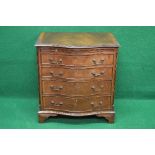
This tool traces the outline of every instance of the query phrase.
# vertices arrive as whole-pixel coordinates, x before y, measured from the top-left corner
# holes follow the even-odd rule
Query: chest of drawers
[[[110,33],[55,33],[49,32],[47,33],[41,33],[35,45],[37,49],[38,62],[39,82],[39,90],[40,102],[39,107],[40,109],[38,113],[39,117],[39,122],[44,122],[48,117],[53,116],[63,115],[72,116],[82,116],[95,115],[99,117],[105,117],[110,123],[114,122],[114,89],[116,73],[116,69],[117,53],[119,45],[117,41],[114,36]]]

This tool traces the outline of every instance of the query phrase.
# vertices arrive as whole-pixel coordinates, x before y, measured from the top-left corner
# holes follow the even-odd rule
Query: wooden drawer
[[[94,80],[87,81],[81,82],[77,82],[69,81],[71,82],[55,81],[50,81],[44,80],[46,81],[42,81],[42,84],[43,94],[60,94],[66,96],[87,96],[99,94],[101,95],[106,94],[110,94],[112,91],[112,81]]]
[[[112,54],[95,53],[89,54],[77,55],[79,54],[74,55],[76,54],[73,55],[65,53],[61,54],[55,54],[48,52],[41,52],[41,64],[44,65],[52,65],[69,66],[92,66],[109,65],[113,65],[114,61],[114,55]]]
[[[41,70],[41,74],[42,78],[53,79],[64,79],[73,80],[80,79],[93,79],[102,78],[102,80],[112,80],[113,74],[113,68],[111,67],[97,67],[81,68],[71,68],[55,67],[42,67]]]
[[[111,96],[104,96],[100,97],[100,96],[87,97],[83,98],[84,97],[74,98],[76,97],[72,98],[59,96],[47,97],[44,96],[43,99],[43,103],[44,107],[43,107],[44,109],[60,111],[69,112],[85,112],[100,111],[108,109],[112,108],[111,107]]]
[[[40,48],[41,53],[42,52],[46,52],[52,54],[59,54],[63,55],[61,54],[74,55],[85,55],[97,53],[101,53],[103,54],[107,53],[109,54],[114,53],[114,48],[69,48],[53,47],[44,47],[46,46]]]

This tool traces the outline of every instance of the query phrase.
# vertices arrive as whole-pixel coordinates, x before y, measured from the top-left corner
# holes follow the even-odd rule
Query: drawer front
[[[83,68],[69,68],[53,67],[43,67],[42,66],[41,71],[42,78],[55,79],[66,79],[70,80],[83,79],[93,79],[102,78],[102,80],[112,80],[113,74],[113,68],[111,67],[105,67]]]
[[[94,80],[87,81],[83,82],[70,82],[54,81],[50,81],[44,80],[46,81],[42,81],[43,94],[59,94],[67,96],[87,96],[99,94],[101,95],[106,94],[110,94],[112,91],[112,81]]]
[[[43,97],[43,102],[44,106],[43,108],[47,110],[63,111],[66,112],[88,112],[99,111],[106,110],[111,108],[111,96],[102,96],[104,97],[97,96],[85,98],[70,98],[57,96],[49,97],[45,96],[47,97]]]
[[[64,54],[75,55],[79,54],[77,55],[85,55],[97,53],[103,53],[101,54],[110,53],[114,53],[114,48],[108,48],[110,47],[106,48],[107,47],[103,48],[63,48],[59,47],[61,48],[51,47],[41,47],[41,52],[46,52],[52,54]]]
[[[52,65],[69,66],[94,66],[109,65],[113,65],[114,61],[114,55],[112,54],[104,54],[100,53],[98,54],[82,55],[78,55],[60,54],[54,54],[47,52],[42,52],[41,55],[41,64],[44,65]]]

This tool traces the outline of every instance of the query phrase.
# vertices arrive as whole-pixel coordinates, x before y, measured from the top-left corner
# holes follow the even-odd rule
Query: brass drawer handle
[[[92,61],[94,65],[100,65],[104,64],[104,61],[106,60],[102,59],[98,62],[94,59]]]
[[[93,102],[90,103],[93,107],[95,103]]]
[[[63,102],[58,102],[52,101],[51,100],[50,105],[55,106],[59,106],[63,105]]]
[[[51,85],[50,88],[53,90],[58,91],[63,89],[63,86],[55,86]]]
[[[102,88],[103,90],[104,86],[102,85],[101,84],[100,89],[98,89],[93,85],[91,88],[94,92],[101,91]]]
[[[103,71],[99,73],[92,72],[91,74],[95,77],[98,77],[104,75],[105,72]]]
[[[57,73],[57,74],[53,72],[50,72],[50,73],[52,77],[56,77],[59,78],[63,76],[63,72]]]
[[[58,49],[51,49],[51,52],[58,52]]]
[[[99,101],[98,103],[93,102],[89,103],[93,106],[91,107],[97,107],[103,105],[103,101]]]
[[[62,59],[56,60],[55,60],[51,58],[50,60],[49,58],[49,60],[51,64],[55,64],[59,65],[62,64]]]

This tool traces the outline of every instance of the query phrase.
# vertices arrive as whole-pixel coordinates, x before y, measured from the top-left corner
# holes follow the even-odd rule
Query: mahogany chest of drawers
[[[61,115],[76,116],[83,116],[94,115],[106,118],[110,123],[114,122],[114,90],[116,71],[117,53],[119,44],[115,38],[111,33],[72,33],[70,32],[66,33],[54,32],[56,33],[49,32],[47,33],[41,33],[35,45],[37,49],[38,62],[39,82],[39,90],[40,102],[39,107],[40,109],[38,113],[39,117],[39,122],[44,122],[48,117],[53,116]]]

